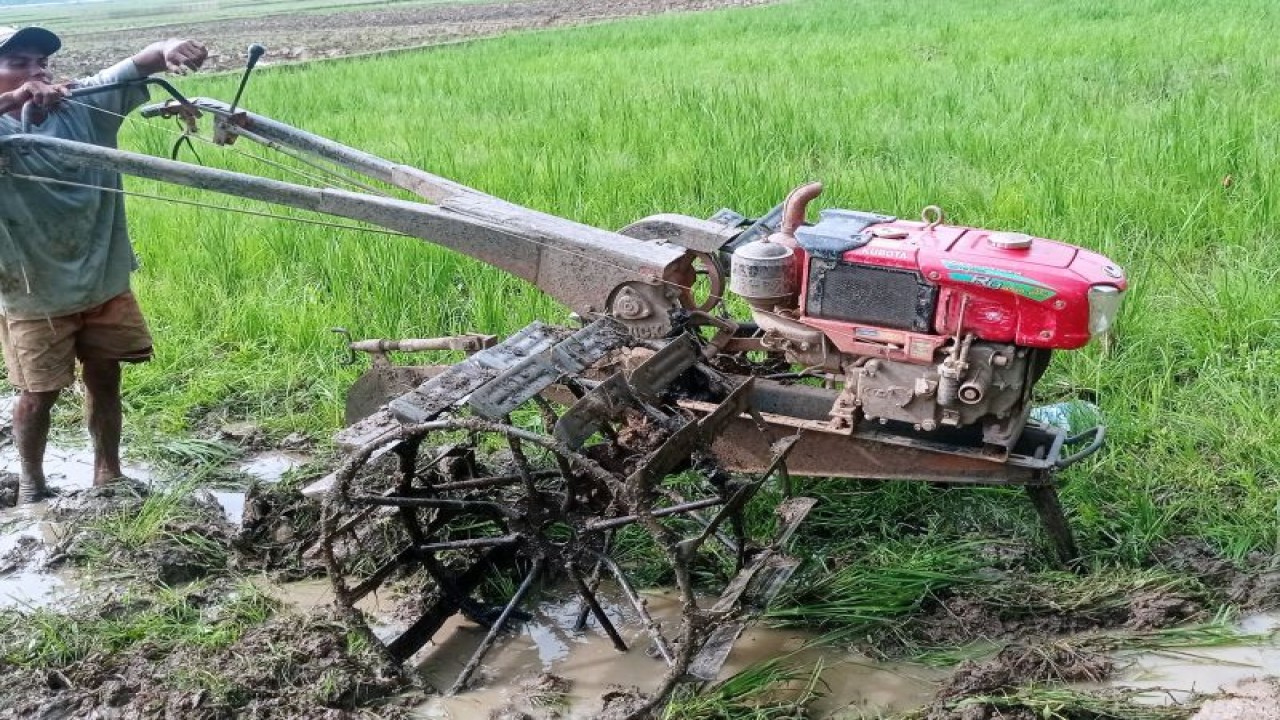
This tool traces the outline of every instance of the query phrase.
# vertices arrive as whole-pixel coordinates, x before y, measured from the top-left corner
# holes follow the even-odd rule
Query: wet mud
[[[74,592],[74,583],[67,574],[45,568],[50,546],[57,541],[48,525],[35,516],[10,512],[0,515],[0,611],[9,608],[41,608],[59,603]]]
[[[299,484],[254,483],[243,496],[238,531],[230,544],[233,551],[232,565],[237,571],[266,573],[278,581],[296,580],[321,574],[324,569],[321,560],[310,552],[320,540],[321,502],[301,495]]]
[[[1022,562],[993,566],[982,571],[985,580],[977,586],[933,597],[891,637],[876,638],[881,651],[890,655],[903,649],[898,645],[933,647],[955,647],[977,642],[1013,642],[1028,638],[1051,638],[1104,630],[1155,630],[1208,619],[1216,609],[1227,605],[1248,613],[1280,607],[1280,569],[1272,557],[1259,553],[1239,563],[1228,560],[1201,539],[1185,538],[1157,549],[1147,565],[1167,571],[1162,576],[1133,581],[1137,584],[1102,584],[1067,603],[1060,599],[1063,589],[1043,580],[1033,580]]]
[[[236,577],[261,577],[278,602],[224,647],[174,654],[145,643],[35,667],[0,664],[1,717],[80,717],[91,708],[112,708],[109,717],[350,717],[360,708],[380,716],[448,719],[624,717],[663,672],[627,604],[602,592],[607,612],[626,633],[631,653],[618,653],[599,629],[572,630],[577,606],[550,593],[486,661],[470,692],[449,699],[430,694],[448,684],[483,637],[483,629],[459,618],[415,659],[417,672],[401,676],[328,609],[333,594],[309,550],[317,541],[320,507],[297,492],[305,477],[280,483],[252,482],[244,492],[241,523],[228,519],[226,505],[210,493],[196,490],[180,498],[179,521],[161,527],[154,540],[136,545],[98,534],[101,523],[143,517],[162,494],[136,485],[69,491],[41,507],[0,512],[0,595],[20,577],[48,580],[23,598],[24,612],[56,608],[64,618],[132,617],[156,612],[155,587],[176,588],[186,612],[221,618],[244,592]],[[814,635],[801,630],[752,627],[734,649],[722,678],[762,660],[781,658],[801,669],[823,663],[824,696],[807,705],[810,718],[885,716],[896,713],[932,720],[1034,717],[1035,708],[1019,705],[1018,692],[1029,686],[1080,686],[1118,708],[1146,689],[1177,687],[1179,677],[1201,678],[1195,662],[1180,670],[1077,641],[1081,634],[1109,629],[1146,630],[1206,618],[1207,609],[1233,598],[1245,603],[1274,604],[1273,584],[1263,558],[1244,564],[1227,562],[1199,543],[1185,543],[1162,550],[1161,564],[1195,579],[1053,611],[1033,604],[1003,607],[990,596],[963,593],[937,599],[904,625],[917,641],[951,648],[973,642],[1010,643],[987,658],[962,664],[951,672],[883,658],[890,642],[867,648],[880,660],[839,648],[814,646]],[[1248,718],[1267,684],[1235,673],[1215,685],[1188,683],[1184,718],[1209,694],[1240,687],[1233,703],[1204,704],[1213,719]],[[374,628],[402,628],[414,611],[392,591],[362,607]],[[1251,676],[1280,672],[1280,648],[1246,660],[1216,648],[1204,655],[1212,666],[1244,666]],[[66,574],[88,564],[117,583],[104,601],[100,587],[80,588]],[[673,619],[679,607],[669,595],[653,594],[647,603],[659,620]],[[1037,589],[1011,574],[1009,592],[1033,594]],[[191,673],[203,674],[197,690],[186,687]],[[1113,717],[1083,711],[1061,717]]]
[[[1008,645],[991,659],[965,663],[942,685],[937,694],[938,699],[949,700],[967,696],[992,693],[1030,683],[1053,682],[1060,683],[1099,682],[1112,676],[1116,666],[1111,658],[1099,652],[1066,644],[1046,644],[1042,645]]]
[[[1250,678],[1227,688],[1223,697],[1214,698],[1204,703],[1191,720],[1280,720],[1280,679],[1271,678]]]
[[[391,699],[405,685],[401,677],[389,672],[375,652],[352,646],[350,629],[331,616],[283,613],[247,630],[235,641],[217,648],[185,647],[182,652],[167,652],[162,643],[140,643],[115,652],[90,652],[55,670],[0,664],[0,718],[188,718],[210,720],[238,717],[277,717],[333,720],[358,717],[357,708],[379,707],[378,717],[408,717]],[[119,617],[121,622],[156,609],[137,598],[127,603],[103,602],[81,608],[79,612],[90,617]],[[187,609],[212,615],[226,611],[225,599],[235,591],[228,587],[216,587],[196,599],[189,595]]]
[[[244,522],[233,522],[214,493],[172,480],[84,488],[87,469],[74,470],[55,480],[63,491],[47,502],[0,512],[0,648],[0,718],[229,718],[234,717],[345,718],[378,706],[378,717],[404,717],[393,699],[407,684],[372,647],[323,607],[296,609],[251,591],[242,579],[247,572],[284,578],[304,575],[304,547],[314,539],[318,506],[302,499],[297,482],[274,483],[254,480],[243,494]]]
[[[145,486],[120,483],[100,488],[96,487],[55,498],[47,506],[45,521],[60,529],[61,539],[51,550],[46,566],[94,564],[97,570],[127,575],[143,582],[174,586],[226,572],[227,556],[223,548],[228,546],[233,532],[219,505],[205,494],[197,493],[181,499],[181,510],[152,527],[145,526],[148,513],[157,512],[147,504],[151,493]],[[146,542],[133,542],[142,532],[149,536]]]
[[[1277,606],[1275,562],[1261,553],[1232,563],[1199,539],[1183,539],[1156,550],[1150,563],[1185,581],[1161,581],[1128,593],[1101,594],[1086,601],[1055,607],[1036,604],[1035,597],[1053,597],[1053,592],[1016,577],[1000,578],[1008,585],[998,597],[979,591],[937,599],[931,608],[906,623],[912,642],[946,648],[985,643],[1001,649],[984,659],[963,662],[939,687],[932,703],[907,715],[918,720],[1040,719],[1052,707],[1054,717],[1075,719],[1118,718],[1211,718],[1215,720],[1249,720],[1275,700],[1280,664],[1280,622],[1273,612],[1249,616],[1238,624],[1239,644],[1160,651],[1125,650],[1125,638],[1211,620],[1211,609],[1271,610]],[[1047,701],[1043,689],[1061,689],[1064,694]]]
[[[447,687],[484,636],[483,628],[459,618],[414,660],[417,671],[401,675],[329,609],[333,593],[316,555],[321,508],[298,491],[315,473],[297,472],[308,460],[247,432],[243,446],[259,454],[227,458],[220,479],[246,477],[243,490],[196,489],[172,498],[162,481],[84,489],[85,467],[68,466],[61,495],[40,506],[0,512],[0,594],[22,599],[0,604],[26,612],[56,612],[70,623],[105,617],[121,620],[175,612],[213,619],[235,614],[244,576],[257,577],[278,601],[234,630],[211,629],[237,637],[223,645],[174,653],[147,643],[78,654],[63,661],[0,665],[1,717],[80,717],[91,708],[110,708],[114,717],[346,717],[360,709],[383,716],[448,719],[626,717],[660,678],[665,666],[646,649],[648,642],[628,603],[603,591],[607,613],[624,632],[632,651],[619,654],[598,628],[573,631],[578,605],[550,590],[485,663],[468,693],[447,699],[434,694],[434,688]],[[922,646],[957,647],[980,641],[993,645],[992,655],[947,671],[892,659],[893,641],[883,637],[857,651],[814,644],[815,636],[802,630],[751,627],[737,645],[721,678],[764,660],[781,659],[803,671],[822,663],[824,695],[806,706],[814,719],[900,714],[932,720],[1033,717],[1038,710],[1018,699],[1027,686],[1077,687],[1114,709],[1155,687],[1179,687],[1178,677],[1201,677],[1194,663],[1184,670],[1079,641],[1080,636],[1104,630],[1144,631],[1207,618],[1209,610],[1229,602],[1252,607],[1275,606],[1277,582],[1266,557],[1231,563],[1202,543],[1187,541],[1161,549],[1152,562],[1187,578],[1060,607],[1004,599],[1054,596],[1028,580],[1023,556],[998,558],[987,571],[1003,595],[972,588],[933,599],[895,630]],[[422,609],[402,593],[408,582],[361,604],[374,632],[399,633]],[[1229,708],[1252,708],[1262,687],[1235,673],[1208,687],[1192,682],[1181,697],[1187,716],[1210,694],[1241,684],[1236,704],[1210,705],[1217,719],[1232,717]],[[1238,655],[1204,655],[1216,666],[1246,666],[1252,676],[1280,672],[1280,649],[1243,663]],[[149,517],[161,501],[175,506],[144,542],[133,542],[118,526]],[[675,621],[679,606],[670,595],[650,594],[647,603],[660,622]],[[88,566],[98,580],[82,588],[75,576]],[[1108,717],[1083,710],[1062,717]],[[267,468],[259,479],[244,469]]]
[[[907,631],[912,644],[933,647],[961,646],[980,641],[1010,641],[1030,637],[1050,638],[1099,630],[1120,628],[1142,630],[1163,628],[1204,618],[1207,611],[1205,598],[1196,594],[1184,594],[1167,590],[1154,590],[1127,597],[1114,596],[1100,599],[1096,603],[1067,608],[1041,607],[1024,607],[997,602],[990,598],[962,594],[937,600],[921,615],[909,620]],[[1028,593],[1045,593],[1045,589],[1009,577],[1008,591],[1015,593],[1020,586]],[[892,640],[884,646],[892,653]]]

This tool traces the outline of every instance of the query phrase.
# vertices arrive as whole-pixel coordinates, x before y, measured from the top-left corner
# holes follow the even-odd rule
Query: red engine
[[[923,221],[906,221],[866,212],[825,209],[816,224],[803,225],[804,205],[822,189],[817,184],[798,189],[788,201],[781,230],[769,238],[739,246],[732,257],[731,289],[752,305],[764,348],[784,353],[793,362],[843,376],[844,391],[832,414],[835,422],[853,424],[860,419],[909,423],[921,431],[981,424],[986,443],[1008,447],[1016,440],[1027,418],[1031,388],[1046,368],[1051,350],[1079,348],[1110,327],[1127,286],[1123,270],[1103,256],[1071,245],[1021,234],[943,225],[941,210],[928,207]]]

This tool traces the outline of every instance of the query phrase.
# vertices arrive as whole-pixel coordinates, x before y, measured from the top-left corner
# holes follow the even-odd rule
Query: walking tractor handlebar
[[[190,103],[179,90],[163,78],[148,77],[139,79],[111,83],[100,85],[70,88],[69,98],[77,98],[117,90],[123,87],[142,85],[152,85],[160,87],[170,94],[174,101],[183,107],[191,107]],[[21,128],[23,134],[31,132],[33,114],[39,107],[33,102],[26,102],[23,107],[21,113]]]

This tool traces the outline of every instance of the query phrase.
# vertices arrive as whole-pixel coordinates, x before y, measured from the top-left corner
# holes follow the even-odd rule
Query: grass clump
[[[973,572],[979,567],[971,548],[960,545],[945,545],[915,539],[862,545],[860,553],[850,548],[828,566],[815,566],[804,579],[792,583],[787,596],[768,614],[771,618],[837,630],[847,634],[858,634],[883,625],[920,609],[924,602],[937,593],[970,586],[981,579]]]
[[[808,716],[804,707],[821,694],[819,688],[822,669],[821,664],[806,672],[778,659],[771,659],[751,666],[736,674],[699,692],[678,691],[661,714],[662,720],[801,720]]]
[[[248,582],[231,585],[220,583],[195,583],[181,589],[160,587],[132,590],[115,600],[92,600],[64,611],[41,608],[28,611],[13,610],[0,613],[0,656],[8,665],[31,669],[66,669],[92,656],[111,656],[144,647],[150,652],[166,654],[186,649],[204,648],[211,649],[225,648],[240,638],[246,629],[259,625],[274,613],[277,603]]]
[[[232,532],[220,506],[210,498],[201,498],[196,490],[201,478],[192,477],[149,493],[135,494],[132,489],[116,488],[95,489],[76,500],[81,504],[58,511],[74,530],[55,552],[56,557],[85,565],[97,573],[113,573],[174,586],[204,576],[225,574],[228,565]]]

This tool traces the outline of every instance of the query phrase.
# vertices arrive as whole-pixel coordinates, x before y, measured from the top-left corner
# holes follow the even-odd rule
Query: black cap
[[[43,28],[35,27],[16,28],[0,26],[0,55],[19,48],[36,50],[46,55],[52,55],[60,49],[61,41],[56,34]]]

